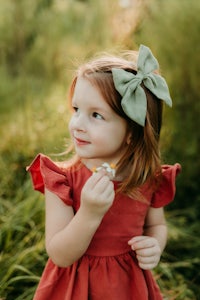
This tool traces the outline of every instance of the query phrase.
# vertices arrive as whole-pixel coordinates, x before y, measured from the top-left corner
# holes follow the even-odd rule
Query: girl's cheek
[[[71,136],[72,136],[73,128],[74,127],[73,124],[73,117],[72,117],[69,122],[68,125],[68,129]]]
[[[74,115],[72,115],[68,123],[68,128],[71,129],[75,126],[75,119],[76,119]]]

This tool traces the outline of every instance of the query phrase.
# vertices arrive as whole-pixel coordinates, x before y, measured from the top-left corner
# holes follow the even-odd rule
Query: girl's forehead
[[[96,104],[95,105],[100,104],[105,106],[109,106],[108,104],[103,97],[98,88],[94,85],[87,79],[82,77],[78,77],[76,83],[73,96],[72,101],[84,101],[85,103],[88,102]]]
[[[99,94],[100,94],[97,88],[94,84],[92,84],[90,80],[81,76],[80,75],[77,79],[74,91],[74,96],[78,95],[81,96],[85,96],[89,94],[94,94],[92,95]]]

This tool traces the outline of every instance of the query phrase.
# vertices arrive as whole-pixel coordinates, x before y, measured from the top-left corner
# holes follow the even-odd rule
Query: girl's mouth
[[[86,145],[90,144],[90,142],[89,142],[85,140],[84,140],[74,137],[75,144],[79,146]]]

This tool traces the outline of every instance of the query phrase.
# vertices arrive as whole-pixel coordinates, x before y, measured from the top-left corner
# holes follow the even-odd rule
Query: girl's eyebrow
[[[89,108],[91,109],[89,110],[96,112],[98,112],[105,115],[108,115],[112,112],[108,110],[110,109],[100,107],[98,106],[93,106]]]
[[[88,109],[91,111],[95,111],[93,112],[97,111],[103,114],[110,114],[112,110],[109,106],[103,107],[105,106],[100,105],[96,104],[98,105],[94,104],[96,105],[92,105],[90,106],[89,104]],[[79,101],[75,100],[77,99],[72,99],[71,104],[72,107],[80,107],[79,105]],[[84,107],[85,108],[86,108],[85,104]]]
[[[98,110],[108,112],[108,110],[98,106],[91,106],[90,109],[93,110]]]

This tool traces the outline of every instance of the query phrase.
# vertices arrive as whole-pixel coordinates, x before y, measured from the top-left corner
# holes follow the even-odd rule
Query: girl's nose
[[[75,131],[73,130],[80,131],[86,131],[86,121],[83,114],[79,113],[80,114],[77,114],[73,116],[72,117],[70,121],[69,126],[71,129],[71,130]]]

